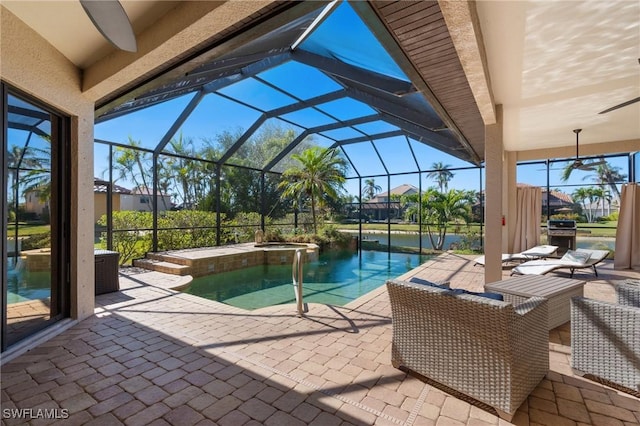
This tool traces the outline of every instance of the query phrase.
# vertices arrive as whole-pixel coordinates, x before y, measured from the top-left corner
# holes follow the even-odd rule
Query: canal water
[[[598,249],[602,249],[615,250],[615,238],[599,237],[587,237],[578,235],[576,241],[577,248]],[[419,247],[419,238],[418,234],[410,233],[394,233],[392,230],[391,237],[391,246],[414,247]],[[382,245],[387,245],[388,241],[388,233],[385,231],[375,231],[371,232],[363,233],[363,241],[377,241]],[[446,234],[443,249],[449,249],[452,244],[458,244],[463,235],[455,234]],[[422,247],[426,249],[431,249],[433,248],[428,235],[422,234]],[[357,235],[357,232],[348,231],[353,235]]]

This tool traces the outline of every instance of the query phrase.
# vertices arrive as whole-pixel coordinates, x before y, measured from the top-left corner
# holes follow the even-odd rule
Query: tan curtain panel
[[[518,187],[517,191],[516,220],[513,252],[517,253],[540,244],[540,228],[542,209],[542,192],[540,187]]]
[[[616,235],[614,269],[633,269],[640,270],[640,186],[637,184],[627,184],[622,186],[619,217]]]

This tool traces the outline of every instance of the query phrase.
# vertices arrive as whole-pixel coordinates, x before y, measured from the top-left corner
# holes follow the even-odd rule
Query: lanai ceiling
[[[490,124],[492,112],[487,110],[487,98],[504,107],[504,143],[507,150],[521,150],[570,146],[574,143],[572,128],[585,128],[581,136],[581,144],[608,142],[615,153],[615,141],[637,141],[640,149],[640,102],[605,114],[597,112],[640,95],[640,3],[636,1],[601,2],[578,1],[564,2],[531,1],[511,2],[482,1],[468,5],[461,2],[352,2],[353,7],[374,31],[381,42],[399,64],[415,89],[424,96],[457,143],[461,158],[473,161],[484,157],[484,123]],[[119,54],[102,40],[83,14],[78,2],[40,2],[4,1],[3,5],[44,37],[80,68],[88,68],[101,57]],[[122,1],[138,36],[150,31],[163,15],[171,14],[180,2],[146,1]],[[290,3],[264,2],[263,16],[272,15],[281,20],[294,8]],[[99,102],[99,114],[132,100],[131,96],[115,93]],[[157,91],[169,81],[146,75],[135,87]],[[231,28],[225,36],[256,27],[247,22],[245,28]],[[345,90],[365,92],[354,79]],[[177,62],[167,65],[184,73],[185,69],[176,66]],[[470,40],[469,35],[480,35],[481,39]],[[141,97],[144,91],[138,90],[133,97]],[[482,67],[482,55],[486,55],[486,66]],[[254,14],[254,19],[262,19],[260,14]]]

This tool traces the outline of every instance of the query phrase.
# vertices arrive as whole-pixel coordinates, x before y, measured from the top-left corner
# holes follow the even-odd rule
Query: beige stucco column
[[[2,57],[0,64],[0,75],[3,81],[53,107],[71,118],[71,189],[70,258],[71,318],[82,319],[94,314],[94,295],[93,196],[93,124],[94,102],[81,93],[81,71],[44,39],[5,8],[0,6],[1,23],[0,50]]]
[[[496,124],[485,125],[485,227],[485,238],[484,242],[485,260],[485,283],[501,280],[502,274],[501,258],[503,242],[502,220],[503,210],[503,149],[502,116],[502,105],[496,105]]]

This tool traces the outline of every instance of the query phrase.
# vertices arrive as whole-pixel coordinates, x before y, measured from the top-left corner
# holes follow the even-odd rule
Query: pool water
[[[304,302],[338,305],[342,306],[375,289],[384,284],[387,279],[399,276],[418,266],[431,257],[412,254],[363,251],[361,257],[355,252],[340,251],[320,254],[318,262],[304,264],[303,296]],[[292,271],[291,265],[264,265],[197,278],[182,291],[191,294],[249,310],[280,304],[295,303],[295,298],[291,275]]]
[[[51,295],[51,281],[49,272],[32,272],[22,271],[16,274],[12,274],[8,276],[7,289],[6,298],[7,296],[7,304],[11,304],[33,300],[40,300],[49,298]]]

